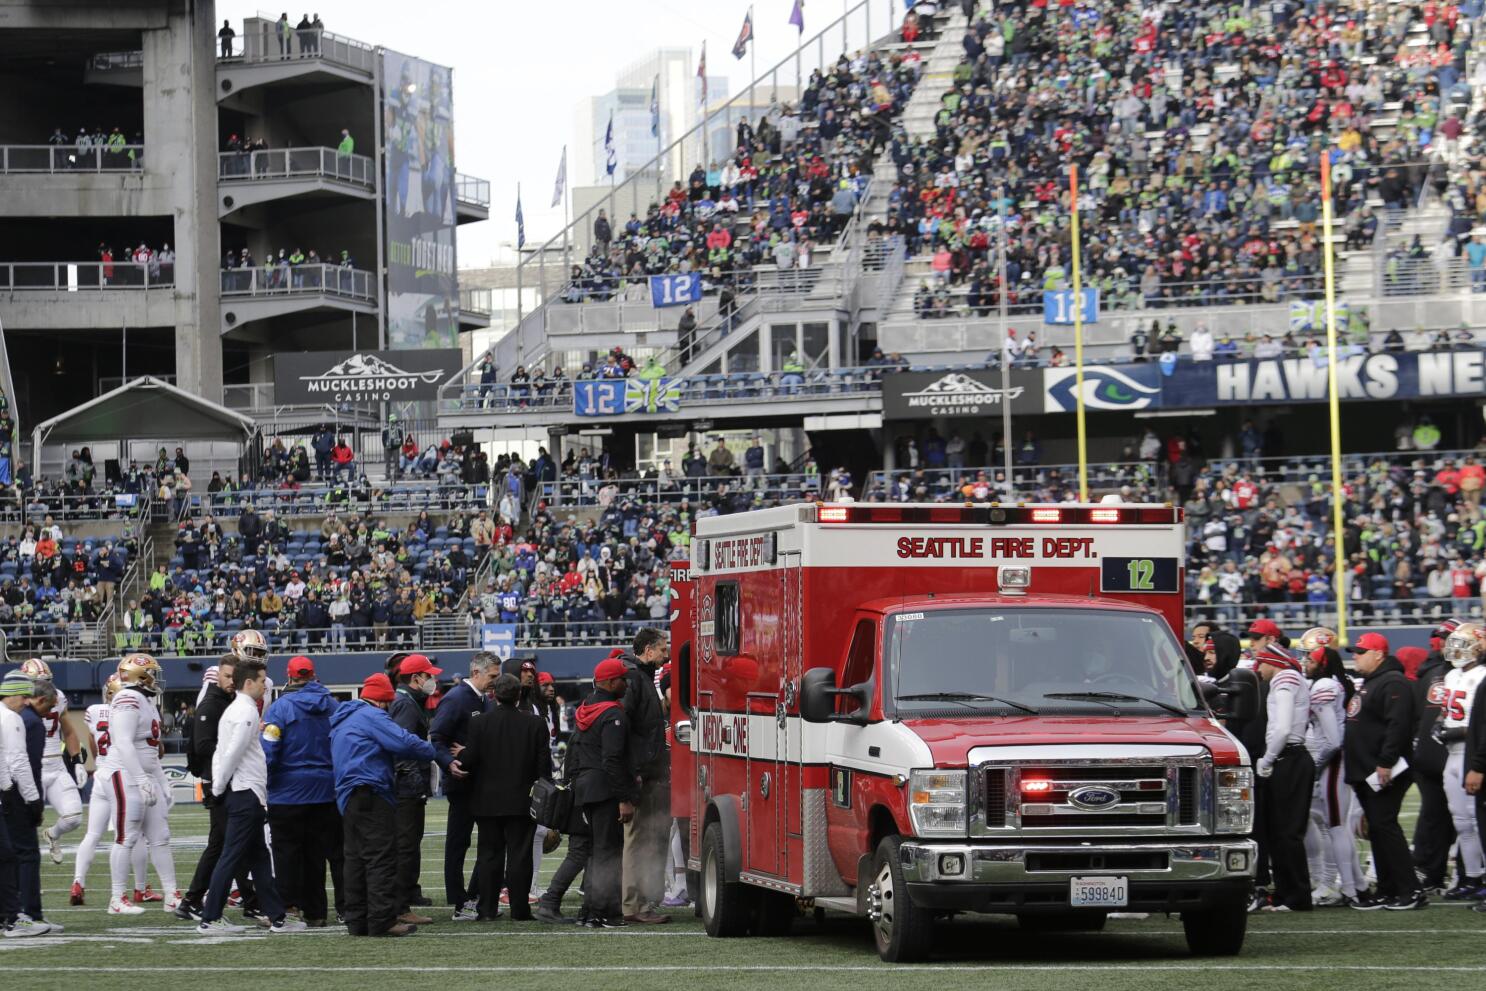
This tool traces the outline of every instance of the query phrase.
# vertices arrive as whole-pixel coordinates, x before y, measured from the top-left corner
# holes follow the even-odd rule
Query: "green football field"
[[[73,866],[70,851],[63,865],[52,865],[43,848],[43,899],[49,920],[65,925],[65,935],[0,942],[0,989],[129,986],[357,989],[412,988],[542,988],[696,986],[845,988],[942,989],[969,984],[1004,989],[1131,991],[1243,988],[1365,989],[1442,987],[1486,989],[1486,965],[1479,964],[1486,916],[1439,902],[1425,911],[1400,913],[1327,909],[1304,915],[1252,915],[1245,952],[1234,958],[1200,959],[1188,956],[1178,919],[1111,920],[1103,933],[1032,935],[1019,930],[1014,919],[958,919],[943,926],[930,964],[896,967],[879,962],[864,922],[832,916],[822,926],[802,918],[789,938],[711,940],[688,909],[675,914],[671,925],[594,932],[534,923],[452,923],[447,905],[424,910],[440,921],[403,940],[353,939],[335,928],[279,937],[257,929],[244,936],[204,939],[153,903],[142,917],[106,916],[107,852],[102,843],[89,875],[88,906],[67,906]],[[206,814],[197,806],[177,807],[171,818],[181,883],[188,879],[206,834]],[[443,803],[433,802],[424,846],[423,883],[430,896],[441,902]],[[547,857],[542,872],[549,875],[559,858]],[[565,910],[575,912],[577,893],[571,891]],[[67,835],[69,851],[82,834]]]

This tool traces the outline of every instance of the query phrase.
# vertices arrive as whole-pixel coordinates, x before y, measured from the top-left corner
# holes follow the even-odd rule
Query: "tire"
[[[755,915],[752,930],[754,935],[766,937],[786,937],[791,935],[794,920],[799,910],[794,896],[779,892],[760,889],[755,892]]]
[[[895,835],[884,838],[879,844],[873,864],[869,890],[869,914],[875,943],[881,960],[891,963],[910,963],[927,959],[932,941],[932,913],[913,904],[907,890],[898,856],[902,840]]]
[[[714,822],[707,826],[704,834],[699,888],[697,901],[705,929],[710,936],[718,938],[731,938],[747,935],[752,920],[753,892],[740,882],[728,882],[725,878],[725,851],[723,833],[720,823]]]
[[[1095,932],[1104,930],[1107,920],[1107,912],[1096,911],[1072,911],[1054,914],[1027,914],[1017,916],[1020,928],[1029,932],[1044,933],[1086,931]]]
[[[1246,901],[1237,901],[1208,910],[1183,912],[1181,916],[1187,944],[1190,952],[1198,956],[1235,956],[1241,951],[1245,937],[1248,915]]]

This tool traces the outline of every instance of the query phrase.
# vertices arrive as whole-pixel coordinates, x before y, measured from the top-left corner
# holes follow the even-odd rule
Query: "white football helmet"
[[[164,690],[164,681],[163,672],[158,662],[152,656],[142,653],[133,653],[124,656],[119,663],[117,673],[121,687],[133,687],[149,694]]]
[[[1442,652],[1445,658],[1456,668],[1462,668],[1478,662],[1486,648],[1486,625],[1467,622],[1459,625],[1447,638]]]
[[[33,681],[53,681],[53,674],[46,662],[38,658],[32,658],[24,661],[20,667],[21,672]]]
[[[1319,648],[1328,647],[1334,647],[1337,641],[1337,635],[1335,631],[1324,627],[1315,627],[1305,631],[1301,636],[1298,645],[1301,650],[1308,653]]]
[[[269,653],[268,644],[262,632],[255,629],[244,629],[233,635],[230,641],[230,649],[232,653],[240,657],[261,660],[267,660]]]

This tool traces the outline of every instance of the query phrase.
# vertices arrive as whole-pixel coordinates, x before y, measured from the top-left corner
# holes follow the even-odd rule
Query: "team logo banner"
[[[510,660],[514,654],[517,627],[513,624],[483,624],[481,630],[481,650],[495,654],[503,660]]]
[[[574,415],[589,417],[617,416],[627,414],[649,414],[678,412],[681,407],[682,391],[684,380],[679,378],[664,378],[649,380],[627,378],[615,379],[582,380],[574,383]]]
[[[1162,406],[1162,386],[1159,369],[1155,366],[1142,364],[1121,366],[1086,366],[1083,373],[1082,393],[1085,409],[1115,411],[1132,411]],[[1041,412],[1074,412],[1077,407],[1078,384],[1076,370],[1072,368],[1050,368],[1043,371],[1043,404]]]

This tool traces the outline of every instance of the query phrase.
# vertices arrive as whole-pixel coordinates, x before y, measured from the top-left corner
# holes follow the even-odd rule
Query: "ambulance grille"
[[[1007,773],[1006,768],[990,768],[985,773],[985,796],[986,826],[991,827],[1004,827],[1006,823],[1007,801],[1006,803]]]
[[[1179,769],[1178,792],[1178,825],[1196,825],[1199,821],[1199,778],[1198,769],[1194,767],[1183,767]]]

